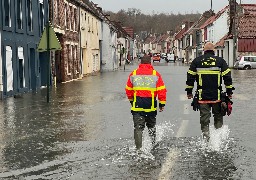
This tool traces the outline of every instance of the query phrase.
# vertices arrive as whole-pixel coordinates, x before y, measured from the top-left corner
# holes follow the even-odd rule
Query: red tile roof
[[[245,11],[246,11],[253,15],[256,15],[256,4],[241,4],[241,5]]]
[[[186,28],[181,29],[175,36],[175,39],[181,39],[183,35],[186,31]]]
[[[207,26],[211,24],[223,14],[229,7],[230,6],[226,6],[226,7],[219,11],[215,16],[211,16],[205,23],[200,26],[201,29],[203,29]]]
[[[240,19],[238,35],[239,38],[256,38],[256,15],[246,15],[244,16]]]
[[[145,39],[144,43],[147,44],[149,44],[151,41],[151,43],[157,38],[154,36],[149,36]]]

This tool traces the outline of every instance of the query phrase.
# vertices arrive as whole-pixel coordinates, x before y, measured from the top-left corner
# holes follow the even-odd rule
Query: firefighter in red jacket
[[[134,70],[129,76],[126,86],[126,94],[132,106],[131,108],[131,112],[133,116],[134,126],[134,133],[135,145],[138,150],[142,148],[142,134],[146,124],[153,146],[155,144],[156,136],[156,131],[155,124],[156,126],[157,104],[157,96],[159,101],[159,112],[163,112],[166,101],[166,94],[167,90],[160,74],[155,70],[151,64],[151,60],[150,56],[144,55],[141,60],[141,64],[139,65],[138,69]]]

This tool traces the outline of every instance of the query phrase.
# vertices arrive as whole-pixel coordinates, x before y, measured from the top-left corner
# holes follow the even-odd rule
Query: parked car
[[[158,53],[154,53],[152,57],[153,62],[156,61],[160,62],[161,58],[160,54]]]
[[[161,53],[161,57],[162,59],[166,59],[167,55],[166,53]]]
[[[242,56],[235,62],[234,67],[236,69],[249,69],[256,68],[256,56]]]
[[[175,55],[173,54],[167,53],[166,62],[170,62],[171,61],[175,62]]]

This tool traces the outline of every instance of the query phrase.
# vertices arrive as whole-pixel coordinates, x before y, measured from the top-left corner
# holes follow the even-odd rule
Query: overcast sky
[[[133,8],[140,9],[143,13],[148,14],[152,14],[153,10],[156,13],[172,13],[176,14],[179,13],[183,14],[188,13],[194,13],[198,12],[201,13],[205,11],[210,9],[211,5],[211,0],[90,0],[93,2],[103,8],[103,10],[110,10],[114,12],[116,12],[120,10],[121,9],[127,10],[129,8]],[[228,5],[229,0],[212,0],[213,8],[214,12],[217,12],[223,8],[227,5]],[[240,1],[244,4],[255,4],[256,0],[237,0],[238,4]]]

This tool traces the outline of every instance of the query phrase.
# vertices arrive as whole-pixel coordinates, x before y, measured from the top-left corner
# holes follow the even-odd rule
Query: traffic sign
[[[53,27],[49,24],[50,25],[47,25],[45,29],[44,27],[44,31],[41,37],[37,50],[39,52],[43,52],[49,50],[62,50],[61,45],[54,31]],[[49,29],[48,33],[49,31],[49,49],[47,49],[47,30],[46,28],[48,28]]]

